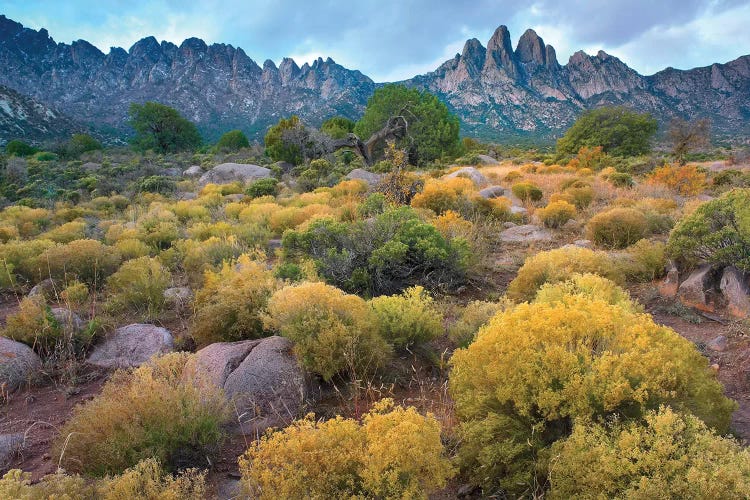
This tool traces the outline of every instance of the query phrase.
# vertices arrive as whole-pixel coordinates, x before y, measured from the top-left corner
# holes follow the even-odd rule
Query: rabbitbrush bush
[[[50,355],[55,349],[58,343],[64,342],[62,325],[55,319],[44,298],[40,296],[28,296],[21,300],[17,311],[7,316],[5,327],[2,331],[2,335],[17,341],[27,344],[43,357]]]
[[[107,304],[110,310],[117,313],[128,312],[132,313],[142,320],[151,320],[157,317],[163,310],[165,303],[164,292],[171,282],[171,276],[169,272],[157,259],[148,257],[142,257],[127,261],[113,274],[107,280],[107,289],[110,295]]]
[[[238,260],[225,262],[221,270],[217,272],[206,271],[204,285],[196,294],[194,305],[194,315],[191,333],[200,346],[216,342],[261,338],[266,336],[262,316],[270,297],[278,287],[278,283],[271,271],[267,270],[264,263],[252,260],[249,255],[241,255]]]
[[[622,275],[608,255],[604,253],[574,246],[567,246],[545,252],[541,252],[526,259],[523,266],[519,270],[517,276],[510,284],[506,293],[507,297],[515,301],[529,301],[533,299],[541,286],[546,283],[554,283],[567,280],[572,275],[578,273],[590,273],[599,275],[619,283],[623,281]]]
[[[100,286],[105,278],[112,274],[119,267],[121,260],[121,255],[115,248],[107,246],[96,240],[86,239],[80,239],[64,244],[52,246],[33,260],[35,278],[39,281],[48,278],[63,280],[77,279],[85,284]]]
[[[696,417],[688,414],[682,415],[665,406],[656,411],[648,412],[644,422],[628,422],[610,421],[603,424],[581,423],[576,424],[570,437],[552,446],[553,461],[550,467],[550,498],[554,500],[576,498],[610,498],[645,499],[664,498],[692,500],[750,498],[750,453],[733,440],[718,436]]]
[[[576,207],[572,204],[564,200],[560,200],[558,201],[552,202],[545,207],[536,211],[536,214],[546,227],[551,228],[558,228],[562,226],[567,222],[575,217],[576,213]]]
[[[615,208],[599,213],[590,220],[587,226],[588,237],[596,244],[603,247],[614,249],[621,249],[633,244],[645,236],[648,228],[648,222],[644,214],[639,210],[631,208]]]
[[[610,418],[639,419],[663,404],[694,414],[720,433],[726,432],[736,404],[723,396],[723,387],[695,346],[672,330],[654,323],[651,317],[579,293],[550,302],[526,303],[496,315],[468,348],[456,351],[451,360],[450,388],[460,423],[461,447],[459,451],[460,462],[475,483],[484,486],[487,492],[503,491],[512,496],[533,494],[547,476],[551,444],[569,436],[573,422],[603,422]]]
[[[76,408],[71,418],[62,428],[54,447],[53,456],[62,456],[61,464],[68,471],[97,476],[119,473],[145,459],[154,458],[170,470],[192,465],[206,465],[206,458],[216,452],[223,437],[222,426],[229,417],[227,401],[221,391],[204,385],[199,386],[183,381],[183,372],[190,355],[185,353],[171,353],[132,370],[116,372],[105,385],[100,395]]]
[[[376,297],[370,300],[369,304],[376,317],[379,331],[383,338],[396,347],[405,348],[430,341],[443,333],[442,314],[436,306],[432,297],[420,285],[406,290],[400,295]]]
[[[422,416],[413,408],[393,407],[392,400],[380,400],[361,422],[340,417],[318,423],[312,414],[280,431],[270,432],[254,443],[240,459],[240,468],[245,493],[253,498],[273,500],[281,498],[318,498],[339,499],[362,498],[395,498],[426,499],[428,494],[445,486],[446,482],[454,473],[441,442],[439,422],[431,415]]]
[[[460,347],[466,347],[474,338],[479,329],[487,323],[494,315],[508,307],[513,306],[510,301],[505,300],[500,302],[473,301],[464,307],[455,323],[449,329],[449,336],[452,341]]]
[[[344,373],[352,377],[372,372],[384,364],[390,353],[390,347],[378,333],[375,315],[365,301],[356,295],[350,295],[332,286],[317,282],[306,282],[287,286],[276,292],[269,301],[265,323],[267,327],[290,339],[295,344],[294,349],[298,358],[307,369],[328,381],[335,375]]]

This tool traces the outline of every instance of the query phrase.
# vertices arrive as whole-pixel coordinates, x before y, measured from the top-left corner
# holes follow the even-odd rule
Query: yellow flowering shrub
[[[449,328],[449,337],[455,344],[461,347],[467,346],[474,338],[479,329],[483,326],[497,313],[514,305],[510,302],[505,300],[498,302],[474,301],[466,305],[462,310],[458,318]]]
[[[206,271],[204,285],[196,294],[194,304],[194,315],[191,333],[200,346],[216,342],[259,338],[265,336],[262,315],[270,297],[278,287],[278,283],[271,271],[267,270],[264,263],[252,260],[249,255],[242,255],[235,261],[226,261],[218,272]]]
[[[75,240],[85,239],[85,235],[86,223],[82,221],[72,221],[63,224],[40,235],[40,238],[46,239],[60,243],[68,243]]]
[[[624,248],[635,243],[646,235],[648,228],[648,221],[642,211],[632,208],[612,208],[612,209],[599,213],[592,217],[587,226],[588,237],[596,244],[607,248],[618,249]]]
[[[313,373],[320,375],[326,381],[338,374],[345,374],[354,377],[373,371],[382,366],[390,353],[390,347],[378,333],[374,315],[367,303],[359,296],[347,294],[335,287],[319,282],[304,282],[300,284],[286,286],[274,294],[269,301],[265,325],[293,342],[296,355],[303,365]]]
[[[609,279],[617,283],[622,283],[623,279],[620,272],[606,253],[574,246],[568,246],[544,252],[540,252],[526,259],[523,266],[519,270],[517,276],[510,284],[505,295],[515,301],[530,301],[535,297],[538,289],[545,283],[554,283],[567,280],[575,273],[593,273]]]
[[[435,304],[434,300],[422,286],[416,286],[407,289],[399,295],[377,297],[370,300],[369,304],[376,317],[380,335],[395,347],[404,348],[430,341],[443,333],[443,317],[441,312]]]
[[[460,424],[462,443],[459,453],[460,460],[474,482],[494,491],[498,487],[515,496],[533,490],[531,485],[543,483],[546,476],[550,444],[569,435],[572,421],[598,422],[614,416],[636,420],[663,403],[692,413],[720,432],[726,432],[736,404],[723,396],[723,388],[703,357],[692,343],[670,329],[656,324],[649,316],[579,294],[551,303],[525,303],[495,315],[468,348],[456,351],[451,360],[450,387]]]
[[[440,425],[432,415],[422,416],[413,408],[394,407],[392,400],[381,400],[364,418],[362,423],[341,417],[317,423],[312,414],[282,430],[270,432],[254,443],[239,461],[245,493],[253,498],[267,499],[290,498],[321,498],[340,499],[363,498],[399,498],[426,499],[428,494],[445,486],[453,471],[440,439]]]
[[[707,187],[707,173],[694,165],[666,165],[656,168],[647,178],[647,182],[666,186],[684,196],[693,196],[701,193]]]
[[[439,215],[448,210],[462,211],[463,205],[469,203],[468,199],[472,194],[476,192],[476,187],[472,180],[462,177],[457,177],[448,179],[430,179],[426,182],[423,190],[412,198],[411,205],[416,208],[424,208],[429,209]]]
[[[155,319],[163,310],[165,302],[164,291],[171,285],[171,275],[167,269],[162,266],[158,259],[145,256],[127,261],[113,274],[107,280],[107,290],[109,294],[106,307],[112,312],[121,313],[127,312],[142,321]]]
[[[562,226],[567,222],[575,217],[576,213],[576,207],[572,204],[564,200],[560,200],[549,203],[546,207],[539,209],[535,212],[544,225],[549,228],[558,228]]]
[[[750,498],[750,453],[732,439],[718,436],[696,417],[688,414],[682,415],[667,407],[661,407],[658,411],[648,412],[644,422],[609,422],[604,425],[576,424],[570,437],[553,445],[553,461],[550,467],[550,499],[591,498],[597,497],[606,498],[648,499],[663,498],[689,500]]]
[[[594,274],[573,274],[569,279],[563,282],[545,284],[539,289],[534,302],[552,304],[564,302],[574,296],[581,296],[591,299],[602,300],[611,305],[615,305],[634,313],[643,312],[643,308],[631,299],[630,294],[610,280]]]
[[[95,284],[99,285],[103,280],[117,269],[121,261],[121,256],[116,248],[107,246],[96,240],[86,239],[81,239],[64,244],[52,246],[33,260],[33,265],[35,277],[38,281],[48,278],[63,280],[77,279],[91,285]]]

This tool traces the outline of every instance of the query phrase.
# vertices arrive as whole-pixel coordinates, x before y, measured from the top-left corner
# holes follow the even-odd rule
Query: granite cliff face
[[[0,84],[0,147],[4,146],[9,140],[20,139],[29,142],[40,143],[51,138],[62,137],[68,138],[74,133],[86,131],[85,127],[75,122],[60,112]]]
[[[154,100],[173,106],[197,124],[209,139],[236,127],[259,139],[267,127],[281,118],[295,113],[314,125],[335,114],[357,119],[377,84],[358,71],[347,70],[329,58],[299,67],[292,59],[283,59],[278,68],[270,59],[260,66],[239,48],[221,44],[208,45],[197,37],[186,40],[179,46],[150,37],[140,40],[127,51],[115,47],[106,55],[83,39],[70,44],[56,43],[45,30],[30,30],[0,14],[0,84],[60,109],[77,121],[93,125],[100,130],[127,133],[127,111],[130,103]],[[476,39],[467,40],[462,52],[430,73],[402,82],[435,93],[461,117],[463,133],[497,141],[518,137],[551,138],[558,136],[582,110],[606,104],[621,104],[652,113],[664,123],[674,116],[711,118],[715,132],[726,135],[739,135],[750,131],[750,55],[731,62],[683,71],[670,68],[650,76],[642,76],[616,58],[601,51],[593,56],[577,51],[564,66],[558,62],[554,48],[546,44],[532,29],[524,32],[514,49],[507,27],[500,26],[485,47]]]

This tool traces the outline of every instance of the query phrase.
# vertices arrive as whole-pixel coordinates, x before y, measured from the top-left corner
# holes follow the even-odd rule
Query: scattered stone
[[[162,173],[163,176],[173,177],[177,177],[181,176],[182,172],[179,168],[174,167],[170,167],[163,170]]]
[[[707,348],[713,351],[722,352],[726,350],[728,346],[728,341],[726,337],[721,335],[707,343]]]
[[[54,318],[61,326],[65,335],[71,337],[81,332],[85,328],[86,324],[76,313],[66,308],[56,307],[51,309],[51,313]]]
[[[720,282],[720,290],[727,302],[727,312],[732,316],[742,319],[747,318],[750,314],[750,289],[747,278],[743,273],[734,267],[731,266],[724,269]]]
[[[88,172],[94,172],[99,170],[102,166],[101,164],[93,162],[86,162],[80,167],[84,170]]]
[[[443,178],[447,179],[459,177],[467,177],[473,181],[477,186],[483,186],[488,184],[488,180],[479,170],[474,167],[463,167],[451,173],[444,176]]]
[[[583,248],[592,249],[593,248],[593,244],[591,240],[583,239],[579,240],[577,240],[573,242],[574,246]]]
[[[178,310],[185,309],[191,302],[193,298],[193,291],[188,287],[173,287],[165,290],[164,293],[164,297],[165,301],[168,306]]]
[[[348,173],[345,178],[349,180],[360,180],[364,181],[371,187],[372,187],[378,184],[382,178],[381,174],[374,173],[360,168],[357,168]]]
[[[283,174],[286,174],[291,172],[295,167],[292,163],[287,162],[283,161],[279,161],[275,163],[271,166],[279,168]]]
[[[505,195],[505,189],[501,186],[490,186],[479,191],[479,195],[486,199],[492,199],[500,197]]]
[[[234,194],[229,194],[225,196],[225,199],[230,202],[238,202],[244,199],[245,195],[241,193],[232,193]]]
[[[292,352],[292,343],[283,337],[273,336],[264,339],[212,344],[197,352],[186,369],[186,376],[198,384],[207,383],[223,388],[227,397],[231,398],[236,406],[242,424],[259,425],[267,426],[285,424],[298,417],[308,394],[307,379]]]
[[[36,285],[29,291],[28,296],[31,297],[40,296],[46,299],[54,296],[55,290],[55,284],[53,280],[49,278],[47,278]]]
[[[716,363],[715,363],[711,365],[711,369],[715,372],[718,372],[720,369],[720,365]]]
[[[98,367],[111,369],[116,368],[123,368],[139,366],[149,360],[153,356],[173,351],[173,338],[168,330],[149,324],[133,324],[117,329],[106,337],[103,342],[96,346],[86,362]]]
[[[177,193],[176,199],[180,200],[194,200],[198,198],[197,194],[193,192],[180,192],[182,193]]]
[[[31,348],[24,344],[5,337],[0,336],[0,388],[4,387],[7,391],[13,391],[34,378],[37,372],[41,369],[42,365],[41,359]]]
[[[272,177],[270,169],[256,165],[250,164],[224,163],[216,166],[201,176],[198,182],[202,187],[209,183],[218,184],[226,184],[239,181],[244,183],[248,183],[256,181],[260,179]]]
[[[498,160],[488,155],[483,154],[476,155],[476,156],[480,161],[482,164],[487,165],[495,165],[499,164]]]
[[[187,169],[182,172],[182,175],[186,177],[198,177],[202,176],[204,172],[201,166],[197,165],[193,165]]]
[[[24,446],[24,433],[14,433],[12,434],[4,434],[0,435],[0,469],[5,469],[10,465],[13,459],[20,455]]]
[[[500,240],[506,242],[510,242],[527,243],[541,241],[548,241],[552,239],[552,234],[547,230],[535,225],[528,224],[509,228],[500,233]]]
[[[675,264],[670,261],[667,267],[667,272],[665,278],[658,283],[657,287],[661,295],[666,298],[673,298],[677,296],[679,285],[679,272]]]
[[[502,224],[505,229],[507,229],[512,228],[517,226],[518,225],[512,222],[508,221]]]
[[[228,477],[219,480],[216,489],[216,495],[219,500],[226,500],[243,498],[241,482],[238,478]]]
[[[274,239],[270,239],[268,242],[268,249],[272,252],[282,247],[282,239],[276,238]]]
[[[516,205],[512,205],[510,209],[511,213],[513,214],[517,214],[524,215],[528,213],[527,209],[521,206]]]
[[[691,273],[685,281],[679,285],[677,293],[678,299],[685,305],[706,312],[714,312],[714,306],[708,303],[708,297],[706,293],[710,288],[713,275],[713,271],[711,265],[703,265]]]

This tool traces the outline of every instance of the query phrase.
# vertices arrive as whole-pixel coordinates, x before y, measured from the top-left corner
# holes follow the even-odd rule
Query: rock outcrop
[[[37,372],[41,369],[42,365],[41,359],[31,348],[26,345],[5,337],[0,336],[0,388],[10,391],[17,389],[34,378]]]
[[[95,346],[87,361],[91,365],[108,369],[136,367],[144,363],[154,356],[173,351],[173,338],[168,330],[149,324],[132,324],[119,328],[111,333],[99,344]]]
[[[198,182],[202,187],[209,183],[218,184],[226,184],[234,182],[250,183],[260,179],[271,177],[270,169],[256,165],[250,164],[228,163],[224,163],[214,167],[201,176]]]

